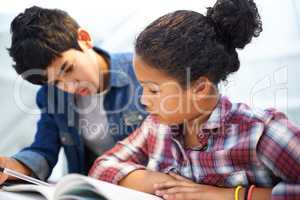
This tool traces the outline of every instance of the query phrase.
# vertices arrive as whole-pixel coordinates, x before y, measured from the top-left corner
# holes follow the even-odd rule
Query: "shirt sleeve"
[[[34,176],[42,180],[46,180],[50,175],[53,169],[57,162],[60,148],[61,148],[61,144],[59,138],[59,131],[55,120],[54,119],[53,115],[48,113],[47,109],[48,103],[47,96],[48,98],[48,91],[47,86],[43,86],[37,93],[36,102],[38,107],[41,111],[40,119],[37,124],[37,131],[33,142],[30,146],[23,149],[12,157],[28,167],[32,172]]]
[[[148,161],[148,151],[147,139],[149,131],[150,130],[146,119],[140,128],[136,129],[134,133],[133,133],[123,140],[117,143],[115,147],[105,153],[101,156],[97,158],[89,172],[89,176],[108,182],[116,184],[123,178],[133,171],[139,169],[145,169]]]
[[[272,171],[275,176],[279,178],[279,183],[274,186],[272,190],[272,200],[289,200],[300,199],[300,129],[293,124],[286,118],[284,114],[276,112],[272,120],[268,123],[266,127],[265,132],[260,139],[257,149],[258,156],[265,165]]]

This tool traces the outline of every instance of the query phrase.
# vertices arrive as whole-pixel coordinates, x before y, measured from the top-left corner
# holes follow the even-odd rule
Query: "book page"
[[[53,198],[54,193],[55,189],[55,186],[51,186],[51,187],[37,185],[31,184],[15,184],[17,185],[8,186],[4,186],[1,188],[5,191],[12,192],[35,192],[39,193],[45,197],[49,200],[52,200]]]
[[[96,193],[100,194],[98,199],[102,199],[104,198],[100,196],[106,197],[104,199],[112,200],[119,200],[121,196],[123,200],[124,199],[145,200],[163,200],[156,196],[149,194],[130,189],[98,180],[89,177],[76,174],[72,174],[66,176],[59,181],[55,195],[55,199],[64,195],[70,194],[74,194],[73,192],[77,190],[86,191],[91,191],[90,196]]]
[[[34,193],[30,193],[20,192],[22,193],[9,192],[3,191],[1,188],[0,191],[0,199],[3,200],[46,200],[46,198],[40,194]]]

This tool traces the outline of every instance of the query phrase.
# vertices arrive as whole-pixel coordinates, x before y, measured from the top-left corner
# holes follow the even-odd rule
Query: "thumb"
[[[1,173],[0,174],[0,185],[1,185],[8,179],[8,175]]]
[[[6,167],[7,163],[7,158],[5,157],[0,156],[0,166],[4,168]],[[8,179],[8,175],[5,174],[0,172],[0,185],[1,185]]]

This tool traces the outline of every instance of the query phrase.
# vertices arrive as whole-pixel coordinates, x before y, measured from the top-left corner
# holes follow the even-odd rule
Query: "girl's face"
[[[198,118],[202,116],[206,116],[210,113],[211,103],[211,99],[208,97],[211,87],[206,84],[209,82],[207,78],[202,78],[199,84],[190,87],[186,89],[183,89],[176,79],[165,73],[148,65],[137,55],[135,55],[133,61],[136,75],[143,88],[143,93],[141,99],[141,103],[145,105],[149,113],[158,118],[160,122],[169,125],[178,124]]]

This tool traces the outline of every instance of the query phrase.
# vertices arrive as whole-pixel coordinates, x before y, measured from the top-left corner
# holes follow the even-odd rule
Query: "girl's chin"
[[[171,125],[175,125],[182,124],[184,120],[174,119],[172,119],[165,117],[155,114],[151,114],[151,116],[153,116],[157,122],[161,123],[159,124]]]

